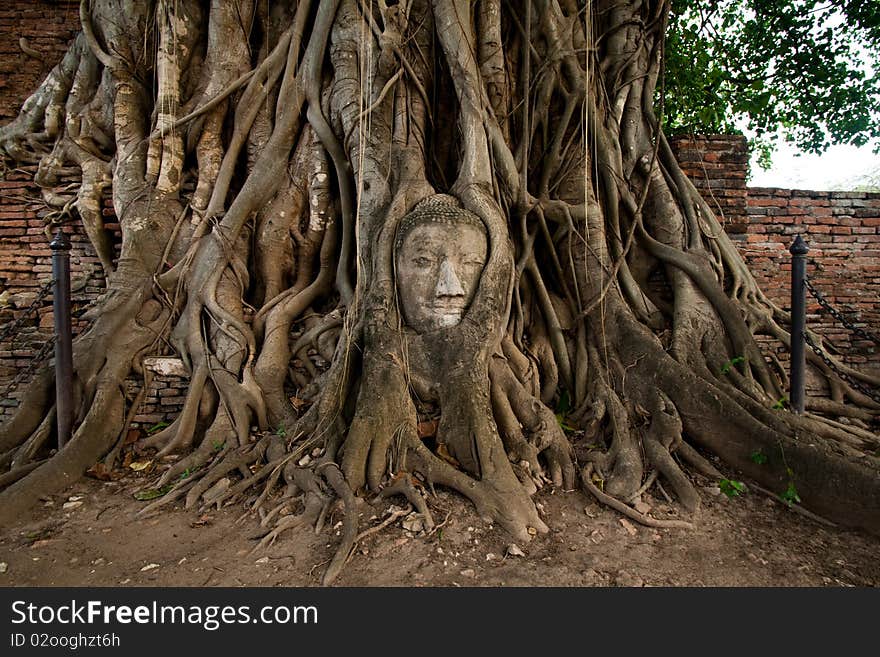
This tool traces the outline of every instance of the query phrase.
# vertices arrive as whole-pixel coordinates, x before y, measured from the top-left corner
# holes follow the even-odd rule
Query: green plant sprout
[[[721,366],[720,371],[723,374],[728,374],[734,366],[745,362],[745,358],[742,356],[737,356],[726,362]]]
[[[736,497],[746,492],[747,489],[745,484],[740,481],[729,479],[723,479],[719,481],[719,487],[722,493],[724,494],[729,498]]]

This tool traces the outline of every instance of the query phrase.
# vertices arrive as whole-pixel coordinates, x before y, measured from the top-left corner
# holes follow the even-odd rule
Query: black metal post
[[[72,354],[71,299],[70,266],[70,242],[60,227],[50,245],[52,252],[53,290],[53,306],[55,337],[56,410],[59,450],[70,440],[73,423],[73,406],[72,383],[73,369]]]
[[[797,235],[789,250],[792,255],[791,316],[791,351],[790,374],[790,404],[793,411],[800,414],[804,414],[805,402],[805,334],[806,312],[806,255],[809,249],[801,235]]]

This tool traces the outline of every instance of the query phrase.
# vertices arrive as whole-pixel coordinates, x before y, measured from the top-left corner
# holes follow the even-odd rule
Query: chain
[[[809,279],[805,278],[805,283],[807,288],[816,299],[820,305],[834,318],[854,333],[866,340],[871,341],[880,345],[880,337],[862,328],[855,325],[846,319],[841,312],[836,309],[825,299],[824,295],[820,292],[810,283]]]
[[[26,366],[21,370],[15,376],[0,393],[0,398],[8,398],[11,393],[36,370],[37,367],[49,356],[55,345],[56,337],[54,334],[48,337],[34,354]],[[72,316],[77,319],[89,308],[87,307],[76,313],[72,313]]]
[[[41,287],[36,297],[20,316],[7,324],[0,332],[0,342],[5,340],[16,331],[21,328],[27,318],[32,314],[36,313],[42,302],[49,294],[53,288],[54,280],[50,280]]]
[[[854,389],[869,397],[875,401],[880,402],[880,395],[875,391],[868,388],[860,381],[841,369],[828,355],[824,349],[818,345],[806,331],[803,334],[805,341],[821,360],[842,379],[850,385]]]
[[[17,373],[15,377],[7,384],[0,397],[4,398],[8,398],[12,391],[21,383],[31,375],[37,367],[40,364],[47,358],[54,347],[55,343],[55,335],[48,338],[41,346],[39,350],[34,354],[27,366]]]

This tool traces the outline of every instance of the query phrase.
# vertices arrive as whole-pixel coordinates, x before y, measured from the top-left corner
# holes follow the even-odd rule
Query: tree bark
[[[45,494],[61,490],[113,447],[132,409],[121,390],[126,377],[142,378],[144,356],[175,354],[190,372],[191,384],[180,417],[139,447],[184,456],[155,483],[168,493],[149,509],[185,495],[187,505],[203,504],[211,484],[228,474],[237,479],[219,501],[260,490],[254,512],[301,493],[304,514],[277,524],[265,544],[289,528],[320,519],[333,497],[343,500],[349,523],[326,580],[335,578],[357,535],[356,493],[390,491],[427,510],[424,494],[438,484],[455,489],[521,541],[547,529],[530,497],[543,486],[585,489],[628,509],[656,478],[667,483],[688,513],[700,507],[691,474],[718,475],[692,445],[704,448],[773,491],[795,491],[804,505],[843,524],[880,531],[880,473],[872,424],[880,406],[835,378],[836,404],[819,404],[830,418],[775,409],[783,390],[754,338],[760,331],[787,341],[787,316],[762,294],[732,243],[676,163],[662,133],[662,107],[656,107],[669,2],[438,0],[342,0],[298,3],[81,0],[82,34],[11,124],[0,129],[0,146],[10,159],[38,161],[48,200],[60,169],[72,166],[83,172],[78,211],[108,274],[108,290],[90,312],[95,322],[76,344],[77,430],[68,447],[53,456],[27,446],[29,460],[49,459],[0,493],[0,521],[9,521]],[[400,229],[421,202],[443,203],[450,217],[474,216],[488,242],[477,284],[460,320],[427,332],[408,327],[400,303],[407,282],[396,274]],[[13,462],[51,410],[51,373],[43,371],[31,385],[16,415],[0,429],[0,448]],[[97,209],[109,183],[122,234],[122,255],[113,263]],[[445,287],[459,285],[446,263]]]

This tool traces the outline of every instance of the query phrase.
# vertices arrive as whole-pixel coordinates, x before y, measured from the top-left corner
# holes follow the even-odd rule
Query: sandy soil
[[[551,532],[515,547],[503,530],[483,522],[463,498],[441,491],[428,501],[435,519],[443,527],[429,535],[404,529],[401,520],[362,540],[336,585],[346,586],[876,586],[880,581],[880,537],[825,526],[793,512],[779,501],[753,491],[731,500],[711,487],[703,487],[703,507],[694,530],[652,529],[631,523],[578,492],[544,490],[535,498]],[[136,519],[132,516],[145,504],[132,496],[146,481],[135,474],[113,483],[84,479],[61,496],[45,500],[31,517],[0,531],[1,586],[316,586],[338,542],[339,518],[336,513],[320,535],[310,531],[287,532],[272,548],[252,554],[260,524],[251,515],[238,522],[244,507],[235,505],[198,514],[174,505],[153,518]],[[393,505],[406,506],[400,498],[361,506],[360,530],[379,524]],[[676,506],[646,496],[655,517],[677,517]]]

